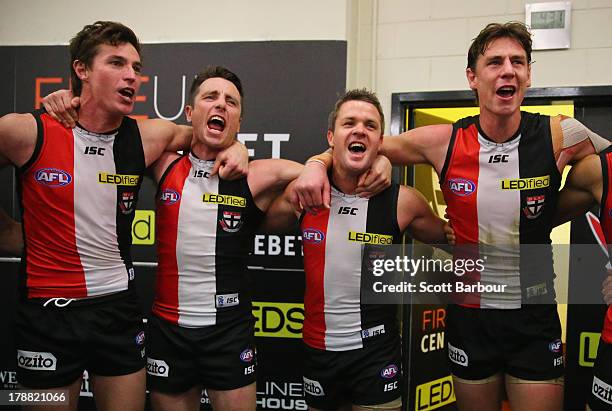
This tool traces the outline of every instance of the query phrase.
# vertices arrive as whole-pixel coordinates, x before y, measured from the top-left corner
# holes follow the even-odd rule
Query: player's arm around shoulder
[[[573,166],[569,173],[564,186],[560,193],[554,221],[555,226],[571,220],[583,214],[600,201],[602,194],[603,186],[601,164],[598,155],[591,154],[581,160]]]
[[[151,165],[150,170],[154,179],[156,183],[159,183],[162,177],[170,165],[177,159],[182,156],[174,152],[165,152]]]
[[[263,159],[261,160],[255,160],[250,162],[247,178],[248,184],[256,204],[259,209],[263,211],[267,210],[273,200],[281,194],[288,184],[297,178],[300,174],[304,166],[296,162],[283,159]]]
[[[401,231],[407,231],[411,237],[426,244],[433,244],[446,243],[446,235],[444,230],[445,222],[444,220],[435,215],[425,197],[417,190],[411,187],[404,186],[400,186],[399,196],[397,206],[397,213],[398,225]]]
[[[397,136],[385,136],[383,142],[381,154],[383,154],[395,165],[406,165],[427,163],[431,165],[439,172],[441,171],[449,144],[452,132],[452,125],[448,124],[424,126],[409,130]]]
[[[189,126],[178,125],[167,120],[159,119],[147,119],[137,121],[142,140],[146,166],[148,167],[156,161],[164,151],[173,152],[180,150],[187,150],[190,148],[192,136],[192,128]]]
[[[285,189],[282,194],[277,197],[272,201],[265,214],[265,216],[261,226],[262,229],[269,232],[282,232],[286,231],[295,225],[299,218],[301,211],[296,209],[290,200],[294,190],[295,183],[291,182]]]
[[[37,133],[37,126],[35,118],[30,114],[21,114],[11,113],[0,118],[0,165],[4,165],[10,163],[18,167],[22,166],[30,159],[33,154],[36,143]]]

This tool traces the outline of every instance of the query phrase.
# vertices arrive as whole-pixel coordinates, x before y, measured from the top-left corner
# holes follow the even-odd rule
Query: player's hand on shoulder
[[[310,161],[306,163],[300,175],[292,184],[290,202],[296,210],[303,210],[307,212],[315,213],[320,210],[330,207],[331,190],[326,167],[321,163],[314,161]]]
[[[392,165],[388,158],[382,155],[378,155],[371,168],[360,176],[356,192],[359,196],[368,198],[373,196],[388,188],[391,184]]]
[[[235,140],[232,145],[221,152],[217,156],[211,174],[213,175],[218,172],[221,178],[227,180],[235,180],[247,176],[249,168],[249,162],[248,151],[245,145]]]
[[[46,96],[42,99],[42,104],[49,115],[61,123],[67,128],[71,128],[75,127],[78,120],[78,115],[77,110],[80,105],[80,97],[72,95],[72,91],[63,89],[54,92]]]

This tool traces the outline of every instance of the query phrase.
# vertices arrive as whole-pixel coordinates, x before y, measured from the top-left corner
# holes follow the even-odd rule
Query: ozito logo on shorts
[[[175,204],[180,198],[180,194],[176,191],[175,190],[166,188],[161,193],[159,197],[159,201],[161,205],[169,206]]]
[[[467,367],[468,365],[468,357],[466,353],[462,350],[453,346],[449,343],[448,344],[448,355],[450,360],[455,363],[459,365]]]
[[[164,361],[150,358],[147,358],[147,364],[146,368],[148,374],[155,376],[162,377],[168,377],[169,373],[169,368],[168,364]]]
[[[303,377],[304,388],[304,392],[307,394],[314,396],[324,396],[325,394],[320,382],[313,380],[310,379],[306,377]]]
[[[254,352],[252,349],[248,348],[249,349],[246,349],[240,353],[240,357],[241,361],[246,362],[251,362],[254,358]]]
[[[606,403],[612,405],[612,386],[600,379],[596,376],[593,377],[592,392],[593,396]]]
[[[71,183],[72,179],[71,175],[67,172],[63,170],[52,168],[44,168],[36,171],[34,177],[37,182],[44,185],[51,187],[58,187],[65,186]]]
[[[450,189],[455,195],[462,196],[467,196],[472,194],[476,189],[475,183],[470,180],[465,179],[461,178],[454,178],[448,180],[448,185]]]
[[[398,374],[399,370],[399,368],[394,364],[390,364],[381,370],[380,374],[382,378],[389,379],[393,378]]]
[[[551,352],[556,353],[560,353],[562,350],[562,343],[560,339],[557,339],[549,343],[548,347]]]
[[[22,350],[18,350],[17,357],[17,362],[18,366],[25,369],[34,370],[51,371],[55,371],[57,366],[57,361],[56,357],[52,354],[48,352],[35,352]]]
[[[325,234],[321,231],[317,229],[313,228],[307,228],[303,230],[302,231],[302,239],[303,243],[310,244],[318,244],[325,239]]]
[[[141,331],[136,335],[135,340],[136,344],[139,346],[144,344],[145,339],[145,335],[144,331]]]

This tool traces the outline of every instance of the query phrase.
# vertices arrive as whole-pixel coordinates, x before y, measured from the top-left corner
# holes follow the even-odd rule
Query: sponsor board
[[[424,411],[433,410],[452,403],[456,401],[452,379],[451,375],[419,385],[416,388],[416,392],[415,411]]]
[[[255,337],[262,337],[293,338],[302,338],[302,331],[304,316],[304,309],[302,303],[287,303],[265,302],[253,302],[253,314],[256,318],[255,329]]]
[[[151,210],[136,210],[134,219],[132,223],[132,241],[134,245],[153,245],[155,242],[155,211]]]
[[[601,333],[585,332],[581,332],[580,335],[579,361],[579,365],[583,367],[593,367],[596,359]]]

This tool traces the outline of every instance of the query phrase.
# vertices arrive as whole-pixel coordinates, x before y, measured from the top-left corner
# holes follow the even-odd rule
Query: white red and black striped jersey
[[[98,296],[126,290],[133,274],[130,252],[131,242],[131,228],[145,165],[143,149],[137,122],[125,116],[118,130],[105,134],[92,133],[78,126],[73,129],[67,129],[44,112],[34,112],[38,131],[35,152],[28,162],[18,170],[18,192],[20,200],[25,241],[24,257],[22,261],[20,285],[28,298],[81,298]]]
[[[602,198],[600,204],[600,221],[609,251],[612,243],[612,196],[609,194],[612,193],[612,182],[610,178],[612,167],[612,147],[608,147],[606,150],[600,153],[600,157],[602,169]],[[612,306],[609,306],[606,313],[602,334],[602,338],[607,344],[612,344]]]
[[[467,306],[486,308],[520,308],[522,303],[554,302],[555,296],[553,284],[554,276],[551,247],[528,247],[532,244],[550,244],[550,234],[561,178],[554,156],[549,116],[521,112],[521,122],[517,133],[505,143],[497,143],[488,138],[479,126],[479,116],[464,118],[454,124],[447,154],[440,178],[440,184],[447,206],[447,212],[455,232],[457,245],[479,245],[470,251],[464,250],[471,258],[481,257],[485,259],[485,271],[474,271],[464,276],[463,280],[495,285],[507,285],[506,292],[502,294],[468,294],[460,303]]]
[[[246,286],[247,261],[255,230],[263,215],[255,204],[246,178],[228,181],[210,175],[214,162],[198,159],[192,153],[179,158],[170,165],[160,180],[157,197],[156,229],[158,254],[158,269],[153,313],[165,320],[186,327],[200,327],[217,324],[245,315],[250,315],[251,309],[250,295]]]
[[[385,245],[402,242],[397,220],[397,206],[399,187],[395,184],[383,192],[369,199],[344,194],[332,187],[330,209],[315,214],[303,214],[300,224],[304,256],[304,267],[306,275],[306,285],[304,301],[305,315],[303,330],[304,342],[314,348],[332,351],[342,351],[361,348],[367,343],[369,337],[386,332],[396,332],[396,305],[365,304],[361,301],[366,279],[361,272],[368,269],[363,263],[364,245]]]

